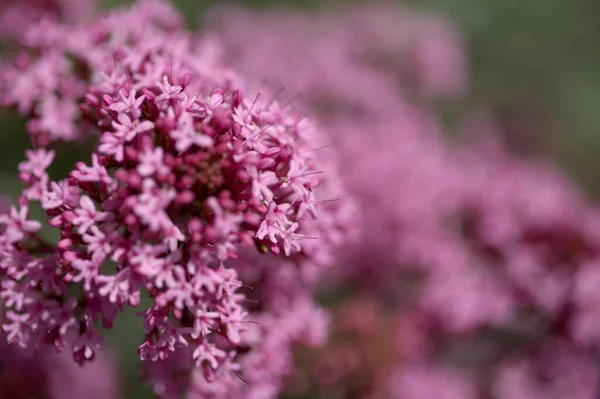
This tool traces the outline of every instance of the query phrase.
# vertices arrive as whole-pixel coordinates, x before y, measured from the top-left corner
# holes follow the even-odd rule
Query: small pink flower
[[[157,148],[153,150],[148,150],[140,153],[139,158],[139,163],[137,167],[137,171],[141,176],[146,177],[156,173],[159,175],[167,175],[170,171],[170,167],[164,164],[163,158],[164,156],[164,152],[161,148]]]
[[[161,94],[156,97],[155,102],[158,106],[165,108],[172,102],[180,102],[185,100],[185,95],[182,91],[182,87],[178,85],[172,85],[169,81],[168,77],[165,74],[163,77],[163,82],[156,82],[156,86],[161,90]]]
[[[122,89],[118,91],[119,97],[119,101],[113,103],[109,105],[109,109],[119,113],[129,114],[132,118],[136,119],[140,119],[141,113],[140,107],[145,99],[145,95],[142,95],[136,98],[136,90],[132,89],[127,93],[126,89]]]
[[[79,163],[76,165],[76,169],[71,172],[71,176],[77,180],[83,182],[95,182],[107,184],[111,184],[113,181],[105,167],[99,163],[98,156],[97,154],[92,154],[92,166],[90,167],[83,163]]]
[[[206,135],[200,133],[196,131],[193,125],[193,120],[192,115],[184,111],[177,120],[178,127],[170,132],[170,136],[175,140],[175,148],[180,152],[187,151],[191,146],[206,147],[210,147],[213,143],[213,139]]]
[[[63,180],[58,183],[52,182],[51,181],[49,190],[45,191],[41,199],[41,204],[44,209],[53,209],[61,207],[72,208],[78,201],[79,188],[71,186],[67,180]]]
[[[20,172],[32,174],[38,178],[41,178],[46,175],[46,170],[53,160],[55,155],[55,150],[46,150],[41,148],[36,150],[26,150],[25,153],[28,161],[24,161],[19,164],[19,170]]]
[[[100,265],[96,264],[89,260],[81,259],[76,259],[72,264],[73,269],[74,269],[79,273],[73,277],[73,282],[83,282],[83,288],[87,291],[91,290],[92,284],[95,281],[99,274]]]
[[[213,369],[217,369],[219,366],[219,359],[222,359],[226,357],[226,352],[219,349],[213,344],[211,344],[204,339],[197,347],[194,351],[192,356],[198,367],[200,367],[206,362],[207,365]]]
[[[198,307],[193,313],[195,318],[193,327],[192,328],[191,337],[195,339],[209,335],[213,331],[217,330],[217,320],[220,316],[220,312],[209,311],[202,307]]]
[[[27,220],[28,205],[22,205],[19,210],[13,206],[10,211],[9,215],[0,215],[0,224],[4,224],[6,227],[4,234],[8,242],[13,243],[20,241],[25,237],[25,234],[34,233],[40,230],[42,226],[40,222]]]

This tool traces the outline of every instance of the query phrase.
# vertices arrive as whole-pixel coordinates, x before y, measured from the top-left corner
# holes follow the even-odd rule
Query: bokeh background
[[[438,12],[457,25],[466,43],[466,53],[471,66],[470,88],[462,106],[482,103],[492,108],[516,150],[556,158],[583,183],[595,196],[600,195],[597,171],[600,161],[595,155],[600,145],[600,118],[598,110],[600,103],[600,29],[598,22],[600,4],[584,0],[533,0],[525,2],[516,0],[395,0],[414,9]],[[236,2],[257,9],[291,7],[316,10],[334,5],[361,1],[356,0],[241,0]],[[201,15],[212,6],[225,2],[212,0],[175,0],[174,2],[187,18],[190,26],[199,26],[202,20]],[[127,2],[122,0],[104,0],[104,6],[108,8]]]
[[[452,132],[453,114],[483,103],[490,108],[500,125],[512,150],[525,156],[550,158],[559,161],[593,198],[600,196],[600,92],[600,2],[585,0],[402,0],[411,8],[438,12],[455,24],[463,35],[470,71],[469,91],[462,97],[439,105],[441,114]],[[137,355],[131,348],[136,346],[142,324],[132,317],[123,317],[110,334],[112,345],[119,354],[122,379],[128,398],[151,398],[149,391],[138,382]],[[0,121],[0,185],[4,193],[17,194],[20,187],[15,174],[16,166],[21,159],[28,140],[22,122],[13,115],[2,114]],[[313,9],[330,6],[330,3],[345,3],[350,0],[249,0],[240,2],[251,8],[295,7]],[[175,0],[174,2],[187,18],[190,26],[200,28],[203,13],[213,5],[224,2],[212,0]],[[69,167],[82,156],[73,148],[72,158],[64,157],[54,167],[60,169]],[[121,0],[104,0],[103,7],[108,8],[126,2]]]

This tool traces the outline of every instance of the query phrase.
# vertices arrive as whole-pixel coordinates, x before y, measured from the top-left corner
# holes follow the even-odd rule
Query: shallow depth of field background
[[[463,99],[442,106],[442,114],[450,115],[455,111],[476,104],[485,104],[493,110],[507,136],[513,150],[528,156],[550,157],[558,160],[594,198],[600,196],[600,86],[600,2],[585,0],[403,0],[415,8],[438,11],[458,26],[464,36],[471,71],[469,92]],[[137,382],[137,354],[134,349],[141,330],[141,324],[132,318],[119,318],[116,329],[109,332],[119,353],[123,380],[127,390],[126,398],[140,398],[151,397],[149,391]],[[19,189],[15,171],[27,142],[22,123],[12,116],[2,115],[0,142],[0,183],[4,192],[15,194]],[[197,26],[203,11],[213,4],[223,3],[215,0],[174,0],[188,19],[190,26]],[[328,0],[246,0],[248,6],[260,8],[288,6],[309,8],[326,7]],[[82,154],[75,154],[71,160],[67,157],[58,160],[56,168],[67,168]],[[121,0],[104,0],[105,6],[109,7],[124,2]]]
[[[584,0],[485,0],[396,0],[415,8],[439,12],[459,27],[467,44],[466,52],[471,66],[471,85],[465,103],[470,104],[484,103],[495,110],[516,149],[528,153],[548,155],[557,158],[596,195],[600,195],[600,180],[596,171],[600,166],[600,157],[595,156],[600,148],[600,26],[598,22],[600,3]],[[312,9],[358,0],[246,0],[242,3],[255,8],[281,7],[286,6]],[[198,15],[212,4],[223,4],[220,0],[173,0],[188,18],[191,25],[197,25]],[[122,0],[107,0],[107,6],[124,2]]]

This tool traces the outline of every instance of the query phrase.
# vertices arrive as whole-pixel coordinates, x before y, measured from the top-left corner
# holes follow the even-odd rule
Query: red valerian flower
[[[138,349],[143,361],[164,363],[164,367],[146,365],[148,377],[158,395],[170,397],[169,387],[183,374],[188,376],[183,390],[194,390],[200,378],[232,397],[242,397],[269,386],[270,396],[277,395],[281,379],[289,367],[291,344],[304,338],[311,325],[322,331],[324,315],[311,319],[319,311],[310,298],[314,281],[305,270],[322,267],[350,217],[335,217],[353,210],[337,201],[344,194],[336,178],[334,157],[323,159],[313,150],[325,144],[314,123],[239,79],[206,49],[214,44],[210,38],[197,38],[183,32],[178,14],[159,1],[140,1],[128,9],[118,10],[90,24],[74,25],[44,23],[51,35],[45,37],[31,36],[23,60],[2,70],[5,103],[19,107],[31,117],[28,128],[35,146],[51,146],[54,142],[74,139],[98,141],[89,162],[79,162],[63,180],[53,180],[45,171],[55,154],[53,149],[31,151],[19,168],[25,188],[18,207],[0,218],[5,231],[0,240],[2,262],[2,295],[8,308],[3,326],[10,341],[27,348],[47,343],[59,349],[70,346],[75,360],[80,363],[92,360],[103,339],[97,322],[110,329],[118,313],[128,306],[140,307],[145,331]],[[59,243],[47,243],[38,233],[43,224],[27,218],[28,201],[40,201],[48,217],[48,226],[59,231]],[[60,116],[62,129],[40,122],[56,115],[38,104],[55,97],[75,107],[76,111]],[[282,269],[297,275],[292,286],[276,287],[256,274],[280,274]],[[270,221],[273,206],[282,220],[278,235],[263,236],[260,225]],[[252,377],[256,360],[269,345],[271,366],[261,365],[263,375]],[[42,85],[36,64],[41,62],[52,64]],[[25,103],[20,100],[24,89],[31,90]],[[180,361],[188,372],[169,366]],[[278,330],[295,326],[299,332]],[[237,383],[251,378],[252,384]],[[230,381],[233,370],[239,376]],[[302,217],[307,209],[312,217]]]

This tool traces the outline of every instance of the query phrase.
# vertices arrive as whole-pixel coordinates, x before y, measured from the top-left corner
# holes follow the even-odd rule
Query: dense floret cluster
[[[79,364],[92,359],[102,342],[101,328],[111,328],[118,313],[128,306],[137,307],[146,333],[137,351],[147,367],[146,374],[160,397],[175,397],[184,392],[219,391],[219,396],[277,395],[280,377],[285,374],[292,343],[305,337],[321,342],[327,319],[311,300],[311,288],[321,266],[325,266],[352,221],[352,208],[339,202],[343,194],[332,158],[320,160],[327,143],[311,121],[296,113],[289,104],[279,104],[271,93],[255,90],[220,63],[218,44],[210,37],[194,37],[183,30],[180,16],[164,2],[143,1],[88,24],[65,25],[45,20],[26,31],[27,48],[18,54],[14,63],[2,69],[3,102],[29,117],[28,128],[34,147],[19,166],[19,177],[26,187],[15,206],[0,219],[4,229],[1,245],[2,297],[7,311],[3,326],[9,342],[30,349],[47,343],[61,350],[69,346]],[[88,162],[78,162],[62,180],[50,177],[47,171],[60,149],[60,141],[98,141]],[[47,227],[58,232],[58,242],[50,242],[41,236],[42,222],[30,219],[29,208],[38,202],[48,217]]]

